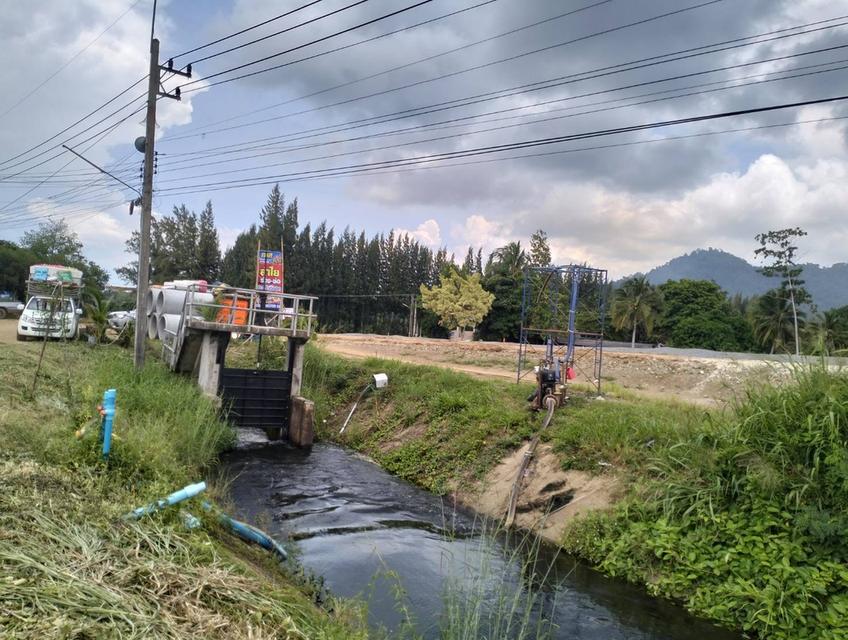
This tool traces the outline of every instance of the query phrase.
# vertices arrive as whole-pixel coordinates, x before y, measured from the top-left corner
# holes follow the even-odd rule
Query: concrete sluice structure
[[[313,403],[301,397],[304,348],[315,326],[314,297],[288,294],[271,294],[254,290],[227,287],[216,289],[214,294],[190,286],[185,289],[150,289],[153,312],[149,317],[148,330],[162,341],[162,358],[172,371],[195,376],[201,389],[206,395],[220,399],[232,423],[243,427],[264,428],[271,438],[286,435],[297,446],[311,446],[313,430]],[[225,362],[227,347],[231,338],[240,335],[286,337],[288,358],[286,369],[281,371],[227,368]]]

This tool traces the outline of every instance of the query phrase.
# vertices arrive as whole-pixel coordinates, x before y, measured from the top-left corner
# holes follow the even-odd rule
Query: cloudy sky
[[[183,101],[159,100],[155,213],[166,213],[181,202],[198,211],[211,198],[224,245],[257,218],[271,184],[278,180],[287,197],[300,200],[301,223],[322,221],[371,233],[400,229],[433,247],[446,246],[461,259],[470,244],[488,251],[542,228],[548,232],[556,262],[587,261],[618,276],[644,270],[699,247],[719,247],[751,260],[756,232],[798,224],[810,232],[801,247],[802,259],[826,265],[846,261],[848,184],[847,103],[839,102],[477,153],[480,149],[697,116],[848,95],[848,0],[431,0],[409,10],[422,0],[159,0],[156,25],[163,60],[173,55],[178,68],[193,61],[193,80],[166,79],[166,88],[183,85]],[[0,74],[0,237],[14,240],[43,219],[64,217],[80,235],[90,256],[110,269],[127,262],[122,244],[139,219],[126,213],[132,191],[98,174],[59,146],[65,142],[138,188],[141,156],[130,144],[143,130],[152,0],[47,0],[37,3],[0,0],[6,64]],[[178,55],[308,4],[292,14],[186,55]],[[74,124],[134,83],[138,84],[79,124]]]

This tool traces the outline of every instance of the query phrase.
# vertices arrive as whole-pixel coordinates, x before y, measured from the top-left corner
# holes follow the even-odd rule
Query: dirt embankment
[[[642,352],[627,353],[607,351],[603,354],[602,385],[622,388],[650,397],[683,401],[708,406],[717,404],[733,398],[749,381],[774,383],[787,379],[786,366],[754,359],[728,358],[723,359],[651,354]],[[318,340],[320,346],[334,353],[355,358],[376,357],[401,360],[406,362],[443,367],[477,376],[515,379],[518,346],[513,343],[469,342],[454,342],[436,339],[352,334],[322,334]],[[578,382],[588,382],[593,374],[592,362],[580,356],[586,352],[578,350]]]

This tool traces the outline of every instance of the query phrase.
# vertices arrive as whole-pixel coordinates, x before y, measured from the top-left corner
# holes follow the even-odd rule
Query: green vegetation
[[[635,468],[637,479],[628,498],[611,513],[598,514],[578,522],[565,533],[564,547],[593,561],[610,574],[646,584],[651,593],[682,600],[691,611],[763,637],[784,639],[845,637],[848,630],[848,573],[844,540],[848,522],[848,376],[816,368],[798,372],[795,384],[784,388],[752,390],[728,415],[716,416],[699,424],[685,424],[676,440],[667,440]]]
[[[615,291],[612,309],[612,322],[614,327],[619,330],[628,330],[632,328],[631,339],[631,347],[635,347],[637,330],[641,324],[648,336],[652,333],[654,322],[661,306],[662,299],[656,289],[652,287],[645,276],[637,276],[626,281]]]
[[[439,286],[427,287],[421,284],[420,291],[422,299],[422,306],[439,317],[439,324],[448,330],[456,330],[475,327],[490,310],[494,297],[491,293],[484,290],[480,284],[480,274],[461,275],[456,269],[451,268],[449,273],[440,275]]]
[[[87,349],[76,344],[48,350],[35,398],[28,393],[38,349],[22,346],[0,350],[0,429],[4,437],[0,466],[0,620],[4,638],[64,637],[74,638],[365,638],[361,613],[333,600],[331,615],[312,604],[318,593],[306,580],[280,572],[267,555],[241,543],[222,530],[192,500],[183,506],[204,521],[201,530],[187,531],[176,508],[134,523],[124,522],[120,515],[206,476],[221,450],[233,442],[233,430],[218,420],[215,408],[188,380],[181,380],[153,361],[137,376],[128,355],[116,348]],[[99,455],[97,403],[108,386],[119,390],[112,459],[106,465]],[[73,436],[80,428],[86,431],[79,440]]]
[[[304,372],[304,395],[315,401],[318,432],[321,437],[338,439],[338,431],[354,398],[369,381],[372,373],[385,372],[389,377],[389,386],[369,396],[341,439],[346,444],[373,457],[385,468],[395,474],[437,493],[444,493],[460,484],[480,478],[507,453],[531,435],[536,419],[526,409],[527,385],[518,386],[507,382],[481,380],[440,368],[410,365],[395,361],[372,359],[361,361],[345,360],[310,346],[307,350]]]
[[[797,371],[795,383],[781,388],[753,388],[726,410],[707,410],[685,404],[646,400],[622,391],[597,399],[575,393],[566,410],[559,412],[545,436],[564,468],[616,474],[623,495],[615,508],[576,519],[566,530],[561,544],[612,575],[645,585],[652,594],[679,600],[693,613],[764,638],[843,638],[848,631],[848,555],[843,544],[848,527],[848,375],[814,367]],[[365,400],[341,440],[370,455],[394,473],[436,491],[460,488],[480,477],[533,432],[539,421],[524,408],[527,387],[474,378],[437,369],[377,360],[349,362],[312,348],[307,351],[307,394],[315,399],[324,437],[335,438],[352,400],[374,371],[387,370],[391,385]]]

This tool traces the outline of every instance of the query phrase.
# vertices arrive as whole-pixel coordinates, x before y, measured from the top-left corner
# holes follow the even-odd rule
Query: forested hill
[[[701,249],[674,259],[649,271],[646,275],[652,284],[657,285],[671,280],[688,279],[701,279],[714,281],[731,296],[738,293],[746,297],[761,294],[778,285],[778,280],[768,278],[760,274],[755,267],[741,258],[717,249]],[[803,278],[815,304],[822,310],[848,305],[848,263],[838,263],[830,267],[823,267],[813,264],[804,264]]]

